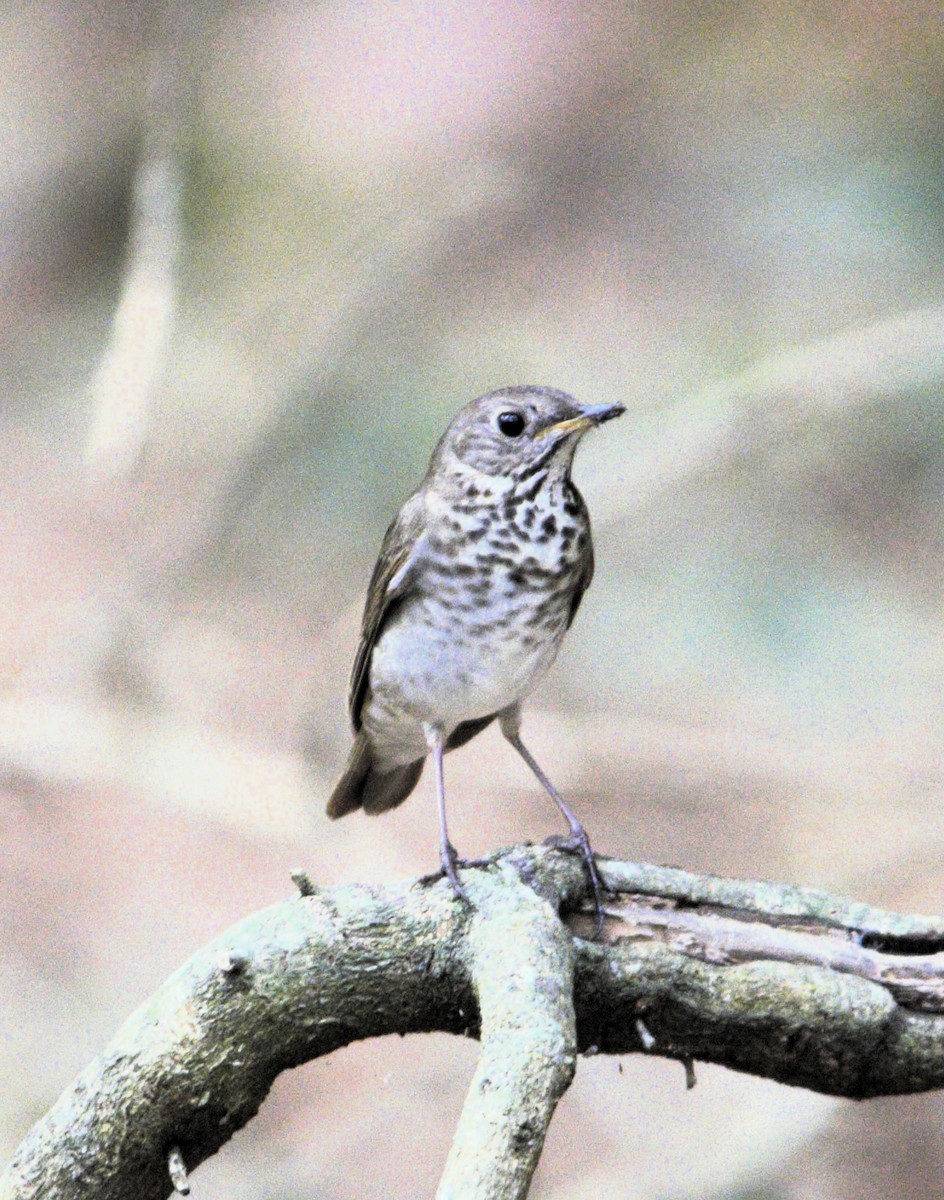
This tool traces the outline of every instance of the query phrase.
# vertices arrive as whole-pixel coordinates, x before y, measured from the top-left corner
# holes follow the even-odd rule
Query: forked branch
[[[187,1188],[188,1174],[253,1116],[279,1072],[356,1040],[383,1034],[440,1030],[482,1038],[482,1051],[440,1187],[440,1198],[521,1197],[527,1191],[555,1105],[571,1080],[577,1052],[637,1052],[708,1061],[831,1094],[858,1098],[944,1087],[944,920],[900,916],[798,888],[727,880],[618,861],[601,862],[604,880],[613,891],[601,940],[585,940],[593,920],[581,912],[587,886],[580,862],[552,847],[516,847],[493,856],[487,867],[463,873],[474,910],[455,902],[447,885],[316,888],[299,874],[299,896],[245,919],[192,958],[138,1011],[28,1135],[0,1183],[2,1200],[156,1198]]]

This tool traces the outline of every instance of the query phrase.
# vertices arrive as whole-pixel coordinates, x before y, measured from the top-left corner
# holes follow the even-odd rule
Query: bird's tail
[[[373,815],[397,806],[407,798],[420,778],[424,762],[423,758],[386,772],[379,772],[373,764],[370,744],[362,730],[357,734],[345,769],[330,797],[326,810],[329,817],[335,819],[362,807],[366,813]]]

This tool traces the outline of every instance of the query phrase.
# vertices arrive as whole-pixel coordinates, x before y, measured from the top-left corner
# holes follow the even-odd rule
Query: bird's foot
[[[545,845],[551,845],[566,852],[579,855],[583,862],[587,874],[594,911],[594,940],[598,939],[602,931],[605,917],[603,905],[604,899],[604,890],[588,835],[582,826],[575,822],[569,837],[552,836],[545,840]]]
[[[462,885],[458,875],[458,870],[486,866],[490,860],[484,858],[468,859],[460,858],[455,848],[449,841],[441,847],[440,856],[441,867],[437,871],[421,876],[417,882],[423,886],[437,882],[444,877],[448,879],[455,897],[468,907],[474,907]]]

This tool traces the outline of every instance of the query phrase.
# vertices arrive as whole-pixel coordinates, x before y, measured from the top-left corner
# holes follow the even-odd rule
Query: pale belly
[[[497,613],[482,608],[469,615],[450,612],[435,597],[423,596],[410,602],[385,629],[373,651],[370,674],[371,697],[361,715],[378,759],[388,768],[414,760],[428,752],[424,726],[434,726],[446,736],[462,722],[495,713],[519,701],[531,692],[553,663],[566,630],[567,606],[564,597],[522,597],[516,606],[515,619],[502,628],[495,621],[509,615],[507,604]]]

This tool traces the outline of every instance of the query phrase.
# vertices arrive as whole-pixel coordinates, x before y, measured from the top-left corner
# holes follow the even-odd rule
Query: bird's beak
[[[542,431],[541,436],[553,435],[557,437],[570,435],[574,433],[582,434],[592,427],[618,417],[626,411],[622,404],[598,404],[596,405],[582,405],[578,416],[561,421],[549,426]]]

